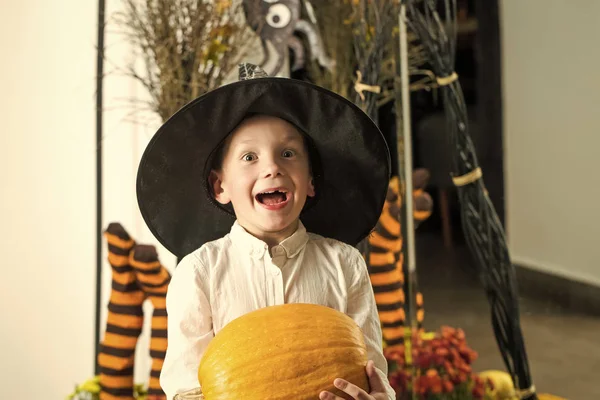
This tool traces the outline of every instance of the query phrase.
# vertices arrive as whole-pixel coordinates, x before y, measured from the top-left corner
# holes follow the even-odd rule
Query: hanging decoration
[[[273,68],[267,71],[268,75],[274,76],[280,72],[288,55],[288,48],[294,52],[294,63],[291,68],[294,71],[304,67],[306,59],[304,45],[300,39],[294,33],[299,32],[304,34],[307,38],[312,61],[316,59],[323,68],[334,69],[335,61],[327,57],[316,25],[312,22],[301,18],[302,5],[300,0],[243,0],[242,3],[249,26],[256,32],[260,39],[263,51],[263,60],[258,64],[265,69],[274,56],[275,64]],[[271,54],[270,43],[274,49],[275,54]],[[312,13],[312,8],[308,8],[308,13],[314,17]]]

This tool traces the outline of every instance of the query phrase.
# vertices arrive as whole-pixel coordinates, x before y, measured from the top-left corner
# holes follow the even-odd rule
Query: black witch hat
[[[216,149],[244,118],[252,114],[262,114],[280,118],[290,123],[307,136],[313,155],[319,166],[314,178],[318,199],[303,211],[301,219],[308,231],[353,245],[357,244],[368,235],[378,221],[385,199],[390,176],[390,155],[385,139],[374,122],[358,107],[348,100],[328,90],[306,82],[286,78],[268,77],[259,67],[249,64],[240,64],[239,81],[222,86],[190,102],[163,124],[148,145],[142,157],[137,178],[137,197],[142,216],[152,232],[165,247],[181,258],[206,243],[222,237],[229,232],[235,219],[232,209],[221,205],[213,199],[208,183],[211,157]]]

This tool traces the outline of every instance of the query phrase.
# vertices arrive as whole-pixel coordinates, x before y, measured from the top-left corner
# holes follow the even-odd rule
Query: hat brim
[[[281,118],[291,123],[309,136],[320,157],[322,173],[317,202],[302,214],[301,219],[308,231],[353,245],[357,244],[368,235],[378,221],[385,199],[390,176],[390,156],[384,137],[375,124],[359,107],[335,93],[306,82],[284,78],[268,77],[235,82],[211,91],[186,105],[161,126],[148,145],[141,159],[137,179],[137,197],[142,217],[159,242],[175,255],[183,257],[206,243],[222,237],[229,232],[235,219],[234,215],[215,205],[206,189],[208,161],[213,151],[248,114],[259,113]]]

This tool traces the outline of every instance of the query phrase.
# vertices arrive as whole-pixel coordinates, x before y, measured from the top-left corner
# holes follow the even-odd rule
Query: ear
[[[209,176],[209,182],[214,198],[220,203],[224,205],[229,203],[230,199],[227,194],[223,186],[222,178],[222,174],[212,169]]]
[[[314,181],[312,177],[310,177],[309,183],[307,189],[307,196],[310,197],[315,197],[316,194],[314,185]]]

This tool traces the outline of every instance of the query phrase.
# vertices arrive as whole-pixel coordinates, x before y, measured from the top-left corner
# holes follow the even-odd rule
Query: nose
[[[284,172],[282,167],[276,158],[263,159],[265,163],[263,168],[262,175],[263,178],[274,178],[280,176],[282,176]]]

